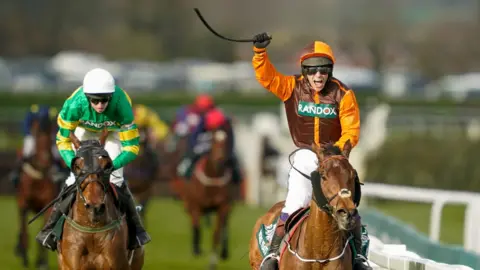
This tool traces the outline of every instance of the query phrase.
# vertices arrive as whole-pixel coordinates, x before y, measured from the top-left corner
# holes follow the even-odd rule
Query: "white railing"
[[[402,186],[390,185],[375,183],[368,183],[362,187],[362,197],[372,197],[393,200],[428,203],[432,204],[430,219],[429,236],[432,241],[439,241],[441,225],[441,220],[443,207],[447,204],[457,204],[466,205],[464,228],[464,249],[475,252],[480,254],[480,230],[478,225],[480,221],[479,208],[480,210],[480,194],[469,192],[458,192],[441,190],[418,188]]]
[[[451,265],[440,263],[420,257],[419,255],[407,249],[405,245],[400,245],[384,244],[377,238],[373,236],[370,236],[370,247],[368,257],[370,264],[373,269],[409,270],[417,269],[434,270],[458,269],[459,270],[473,270],[473,268],[461,265]]]

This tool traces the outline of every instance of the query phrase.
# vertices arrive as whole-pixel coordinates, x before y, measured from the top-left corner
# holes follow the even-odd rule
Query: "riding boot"
[[[134,228],[136,241],[129,241],[129,249],[132,250],[144,245],[151,241],[150,237],[143,226],[141,217],[136,209],[136,205],[133,196],[130,191],[126,183],[125,182],[122,186],[117,188],[122,203],[125,209],[127,216],[127,222],[130,228]]]
[[[242,175],[238,161],[236,157],[234,156],[230,159],[229,163],[232,170],[232,181],[234,184],[238,184],[240,183],[242,179]]]
[[[362,249],[362,226],[360,216],[357,221],[357,225],[355,227],[352,231],[354,239],[353,239],[356,252],[356,257],[354,258],[354,262],[353,269],[356,270],[370,270],[374,269],[368,264],[368,261],[364,255],[365,252]]]
[[[278,263],[279,261],[279,249],[283,239],[285,235],[285,223],[286,222],[281,219],[279,219],[273,236],[270,245],[268,253],[261,265],[260,269],[263,270],[275,270],[279,269]]]
[[[57,246],[57,242],[60,237],[53,234],[53,230],[57,222],[64,213],[67,214],[76,194],[76,189],[72,188],[68,193],[63,194],[69,186],[64,185],[60,193],[61,199],[55,203],[50,214],[49,218],[41,230],[36,237],[36,241],[40,243],[43,246],[54,251],[56,250]]]

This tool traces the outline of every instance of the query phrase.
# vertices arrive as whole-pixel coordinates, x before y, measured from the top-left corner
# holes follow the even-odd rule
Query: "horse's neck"
[[[305,227],[304,239],[303,239],[305,255],[311,258],[325,259],[334,257],[341,253],[345,244],[345,232],[339,230],[337,225],[332,216],[321,210],[312,199],[310,206],[310,215],[306,222]]]
[[[225,170],[225,166],[222,166],[218,164],[212,159],[210,155],[209,154],[206,158],[205,169],[204,167],[205,173],[206,175],[210,177],[219,177],[224,175]]]

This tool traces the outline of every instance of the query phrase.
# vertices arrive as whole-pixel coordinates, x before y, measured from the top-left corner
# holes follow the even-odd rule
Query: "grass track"
[[[153,239],[146,247],[146,261],[144,269],[165,269],[169,270],[184,269],[196,270],[206,269],[208,261],[207,255],[210,249],[211,231],[203,227],[202,243],[204,254],[201,258],[194,258],[191,254],[191,230],[189,220],[180,203],[171,200],[157,199],[150,206],[147,215],[147,228]],[[250,208],[242,205],[237,205],[234,209],[230,224],[230,259],[220,264],[219,269],[229,270],[248,269],[248,244],[252,228],[257,217],[264,213],[265,209]],[[10,197],[2,197],[0,201],[1,217],[4,219],[0,223],[1,238],[0,243],[0,269],[22,269],[20,262],[12,253],[17,239],[18,225],[15,201]],[[427,205],[405,203],[383,202],[377,202],[376,206],[387,213],[392,213],[401,219],[415,226],[421,231],[426,232],[428,228],[429,209]],[[448,243],[461,243],[463,227],[463,210],[457,207],[447,207],[444,211],[444,228],[448,227],[448,230],[442,230],[442,240]],[[40,227],[40,222],[35,222],[30,229],[30,245],[37,249],[33,237]],[[56,269],[56,254],[50,251],[50,261],[51,269]],[[34,262],[35,251],[31,249],[30,254],[31,261]]]

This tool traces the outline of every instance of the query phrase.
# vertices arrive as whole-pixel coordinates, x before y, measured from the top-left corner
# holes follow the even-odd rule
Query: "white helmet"
[[[83,82],[83,92],[86,94],[110,94],[114,93],[115,89],[115,84],[113,76],[106,70],[100,68],[96,68],[89,71],[85,76]]]

